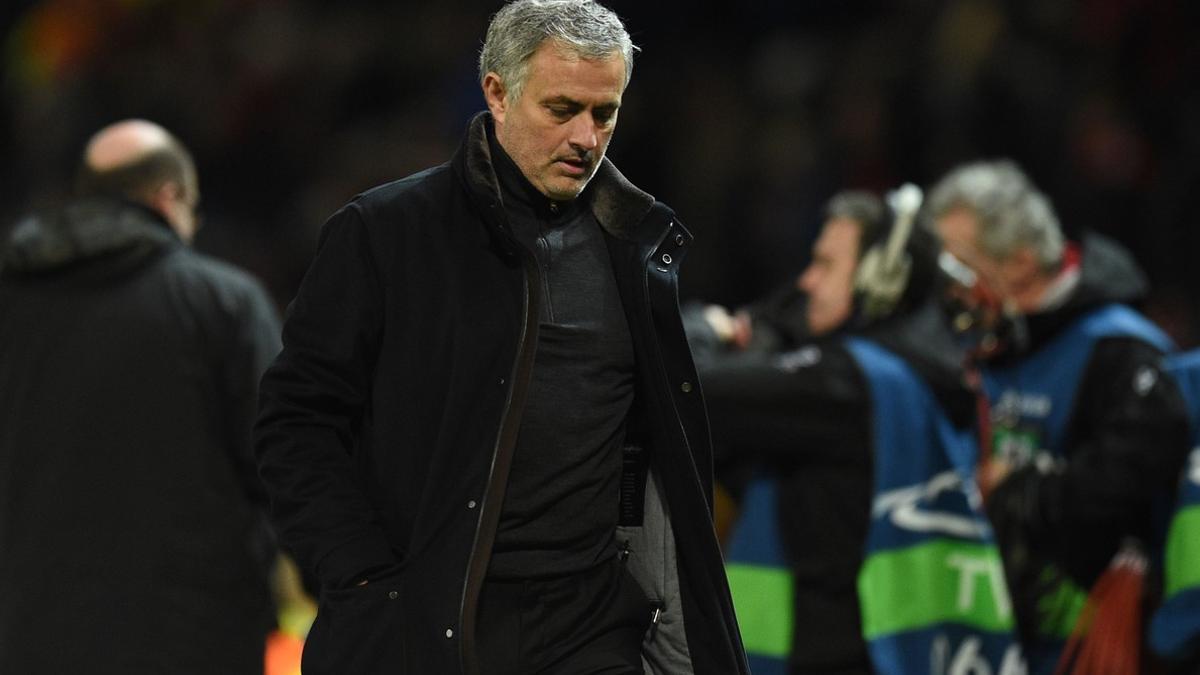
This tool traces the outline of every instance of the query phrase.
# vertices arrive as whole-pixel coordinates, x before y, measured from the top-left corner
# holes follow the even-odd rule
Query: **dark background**
[[[1185,346],[1197,345],[1200,234],[1193,198],[1200,176],[1200,3],[1145,0],[745,0],[721,3],[612,1],[641,48],[609,155],[634,182],[674,207],[699,240],[684,270],[683,295],[733,305],[748,301],[802,269],[827,196],[846,187],[885,189],[908,180],[927,186],[958,161],[1005,156],[1020,162],[1052,199],[1069,233],[1092,227],[1127,244],[1152,279],[1154,291],[1146,310]],[[331,2],[266,0],[45,0],[7,3],[0,10],[4,62],[0,119],[0,230],[28,211],[61,201],[83,143],[99,127],[125,117],[145,117],[170,128],[192,149],[199,163],[205,223],[196,247],[250,269],[266,283],[282,307],[291,298],[312,253],[318,228],[328,215],[357,192],[448,159],[470,115],[483,108],[474,65],[488,19],[500,2]]]

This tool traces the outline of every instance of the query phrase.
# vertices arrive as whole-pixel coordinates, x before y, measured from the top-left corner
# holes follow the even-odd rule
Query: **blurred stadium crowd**
[[[641,49],[609,155],[632,180],[672,204],[697,239],[682,279],[683,298],[733,310],[769,295],[808,267],[831,196],[851,188],[882,194],[904,182],[928,187],[953,167],[980,158],[1011,158],[1051,199],[1068,237],[1097,232],[1125,246],[1148,276],[1151,290],[1141,310],[1185,351],[1200,346],[1200,267],[1191,261],[1200,246],[1191,189],[1200,184],[1200,6],[1184,2],[1125,0],[757,0],[728,4],[612,0]],[[469,119],[484,107],[475,70],[480,38],[500,1],[323,3],[312,0],[40,0],[8,3],[0,11],[4,63],[0,85],[0,239],[26,213],[66,201],[84,138],[115,119],[142,118],[161,123],[191,149],[199,169],[203,224],[195,248],[243,268],[262,280],[280,310],[292,299],[313,255],[319,227],[336,208],[366,188],[439,164],[451,156]],[[297,570],[284,567],[283,635],[302,636],[313,611]],[[736,496],[751,513],[754,482],[747,478]],[[293,661],[299,646],[293,641],[275,651]],[[720,395],[721,371],[711,367],[712,391]],[[736,380],[729,398],[747,401]]]
[[[1198,10],[1192,3],[1125,0],[850,0],[749,0],[740,4],[613,1],[642,49],[610,155],[634,181],[674,204],[698,241],[682,283],[684,295],[738,306],[802,270],[820,222],[820,206],[838,188],[884,189],[906,181],[927,185],[958,161],[1002,155],[1017,160],[1052,198],[1069,233],[1091,228],[1125,243],[1148,273],[1154,290],[1146,310],[1183,346],[1196,345],[1198,269],[1184,252],[1200,250],[1189,188],[1200,182],[1200,49],[1193,40]],[[0,109],[0,218],[7,227],[22,212],[60,199],[84,138],[104,124],[126,116],[148,117],[175,131],[197,156],[206,220],[197,247],[248,268],[264,280],[281,306],[290,299],[311,255],[318,226],[345,199],[368,187],[445,160],[471,114],[482,108],[473,63],[483,28],[499,2],[334,2],[256,0],[43,0],[5,4],[3,105]]]

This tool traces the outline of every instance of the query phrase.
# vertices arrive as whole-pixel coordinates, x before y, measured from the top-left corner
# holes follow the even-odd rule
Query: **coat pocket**
[[[364,586],[330,590],[322,593],[317,614],[305,644],[302,660],[302,670],[305,675],[371,675],[386,673],[393,675],[406,672],[403,626],[404,607],[401,586],[402,573],[398,568]]]

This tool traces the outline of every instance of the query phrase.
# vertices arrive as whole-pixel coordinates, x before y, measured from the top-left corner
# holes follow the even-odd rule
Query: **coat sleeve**
[[[1188,447],[1188,417],[1178,385],[1162,370],[1162,355],[1150,345],[1130,338],[1111,338],[1098,343],[1078,395],[1066,451],[1066,462],[1050,470],[1026,467],[1005,479],[992,494],[988,508],[1003,540],[1018,537],[1024,550],[1045,552],[1078,582],[1088,585],[1103,571],[1125,537],[1137,537],[1145,541],[1153,532],[1152,514],[1172,497]]]
[[[355,458],[362,418],[370,400],[372,374],[380,343],[384,297],[369,232],[357,205],[353,202],[333,215],[323,226],[317,253],[288,312],[284,327],[282,350],[261,381],[259,415],[253,435],[260,475],[271,499],[273,515],[284,544],[302,565],[313,571],[324,587],[343,587],[370,571],[398,563],[399,554],[391,548],[361,485]]]
[[[863,458],[841,456],[840,451],[849,444],[868,448],[869,404],[866,385],[852,360],[842,349],[830,345],[824,349],[813,347],[782,356],[754,356],[741,359],[729,359],[700,372],[715,440],[721,447],[717,454],[722,456],[734,451],[773,461],[816,462],[858,462]],[[788,358],[810,359],[791,370],[778,363]]]
[[[221,354],[217,368],[221,375],[221,401],[226,431],[226,443],[235,471],[253,505],[266,509],[268,499],[258,475],[251,440],[257,408],[257,395],[260,378],[280,350],[280,323],[277,311],[264,289],[256,282],[247,278],[241,287],[233,307],[228,344]]]
[[[783,356],[754,355],[739,359],[728,359],[700,371],[713,437],[717,480],[739,500],[746,483],[759,466],[802,467],[813,472],[832,465],[870,465],[870,410],[866,383],[846,350],[828,343],[824,349],[813,347]],[[802,362],[792,371],[775,362],[790,358]]]

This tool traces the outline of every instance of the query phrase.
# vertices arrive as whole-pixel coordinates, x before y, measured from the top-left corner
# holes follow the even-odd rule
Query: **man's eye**
[[[548,107],[550,114],[557,118],[564,119],[569,118],[572,114],[572,109],[561,107]]]

